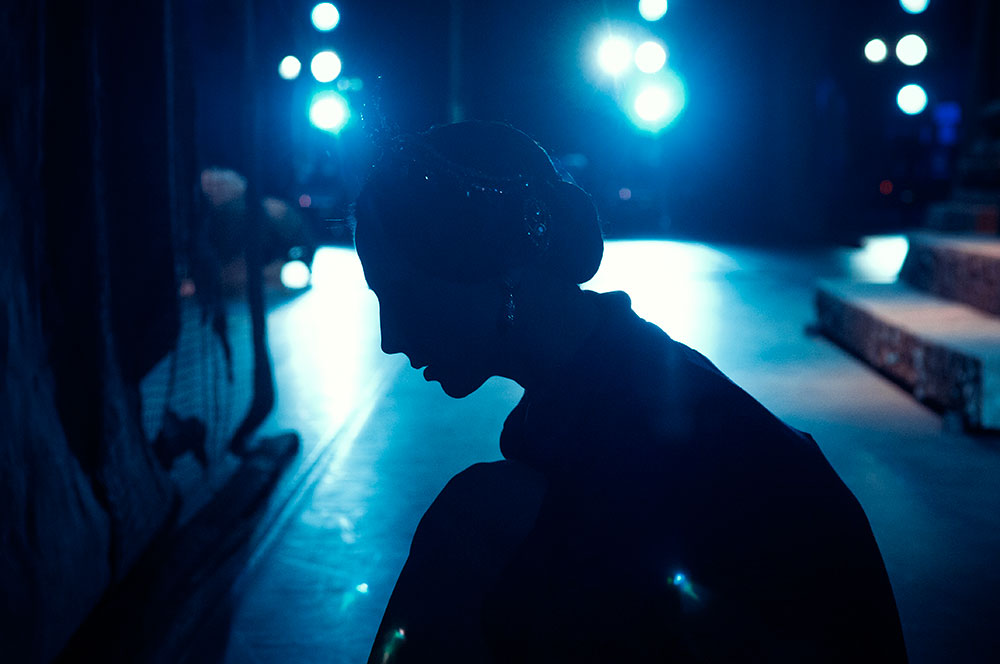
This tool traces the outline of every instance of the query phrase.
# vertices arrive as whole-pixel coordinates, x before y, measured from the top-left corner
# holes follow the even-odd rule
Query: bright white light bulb
[[[325,83],[333,81],[340,75],[342,68],[342,63],[338,55],[332,51],[321,51],[314,56],[311,62],[310,68],[314,77],[318,82]]]
[[[905,113],[909,115],[916,115],[925,110],[928,102],[928,98],[924,89],[920,86],[916,84],[910,84],[901,88],[897,96],[897,103],[900,109]]]
[[[314,97],[310,106],[309,117],[313,125],[322,130],[337,133],[345,126],[350,118],[350,108],[345,98],[333,91],[326,91],[318,94]]]
[[[646,41],[637,48],[635,54],[635,62],[638,69],[645,73],[654,73],[662,69],[666,62],[667,56],[665,49],[658,43],[654,41]]]
[[[900,5],[904,11],[910,14],[919,14],[926,10],[929,4],[929,0],[900,0]]]
[[[283,286],[290,290],[300,290],[306,288],[309,284],[311,276],[311,272],[309,268],[303,261],[297,260],[286,262],[282,267],[280,273],[280,279]]]
[[[632,60],[633,52],[631,43],[622,37],[612,36],[607,38],[601,43],[597,53],[598,63],[605,72],[613,76],[623,73],[628,67]]]
[[[884,61],[888,54],[887,46],[883,40],[875,38],[871,40],[865,45],[864,52],[866,58],[873,63],[878,63]]]
[[[655,85],[651,85],[642,90],[636,97],[634,104],[634,108],[637,115],[641,120],[651,123],[655,123],[662,120],[667,114],[673,103],[670,93],[663,87]]]
[[[317,30],[325,32],[333,29],[339,24],[340,16],[339,10],[332,3],[326,2],[316,4],[311,13],[311,19],[314,26]]]
[[[641,16],[646,20],[652,22],[661,19],[666,13],[668,8],[668,4],[667,0],[640,0],[638,6]]]
[[[896,46],[895,52],[898,59],[904,64],[911,66],[917,65],[924,61],[928,52],[926,44],[922,38],[914,34],[909,34],[900,39]]]
[[[286,80],[293,80],[298,77],[301,70],[301,63],[296,57],[289,55],[282,59],[278,67],[279,75]]]

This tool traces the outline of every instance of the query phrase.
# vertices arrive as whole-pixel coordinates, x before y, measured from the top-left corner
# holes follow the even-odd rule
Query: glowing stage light
[[[325,32],[332,30],[339,24],[340,16],[339,10],[332,3],[326,2],[316,4],[311,13],[311,19],[314,26],[317,30]]]
[[[917,115],[927,108],[928,98],[924,89],[920,86],[916,84],[909,84],[900,89],[897,96],[897,103],[900,109],[905,113],[909,115]]]
[[[293,80],[298,77],[301,70],[301,63],[296,57],[289,55],[281,60],[278,70],[281,77],[286,80]]]
[[[658,43],[654,41],[646,41],[637,48],[635,54],[635,62],[638,69],[645,73],[654,73],[662,69],[666,62],[667,54],[664,48]]]
[[[633,57],[632,45],[627,39],[617,36],[610,36],[601,43],[597,53],[598,62],[602,70],[608,74],[616,76],[624,72],[628,67]]]
[[[280,279],[283,286],[290,290],[300,290],[306,288],[309,284],[311,276],[311,272],[309,268],[303,261],[297,260],[286,262],[282,267],[280,273]]]
[[[313,75],[316,80],[322,83],[330,82],[334,80],[340,75],[342,68],[342,63],[338,55],[332,51],[321,51],[314,56],[311,62],[310,68]]]
[[[865,45],[864,50],[865,57],[871,62],[878,63],[884,61],[888,54],[887,44],[882,40],[877,38],[871,40]]]
[[[643,120],[649,122],[658,122],[666,115],[671,104],[671,100],[669,92],[665,88],[658,86],[649,86],[637,95],[634,103],[634,107],[637,115]]]
[[[897,57],[902,63],[911,66],[919,65],[927,57],[927,46],[923,39],[914,34],[909,34],[900,39],[896,46],[895,52]]]
[[[369,587],[367,583],[362,583],[356,586],[357,593],[358,592],[363,594],[368,593],[369,589]]]
[[[661,19],[666,13],[668,8],[668,4],[667,0],[640,0],[638,4],[639,12],[644,19],[651,22]]]
[[[929,4],[929,0],[900,0],[900,5],[904,11],[910,14],[919,14],[926,10]]]
[[[647,131],[658,132],[666,127],[676,119],[684,108],[686,97],[684,86],[681,80],[671,71],[661,75],[655,83],[650,83],[638,88],[637,94],[632,98],[630,106],[627,110],[634,124],[639,128]]]
[[[317,128],[334,133],[339,133],[347,123],[350,118],[350,109],[346,99],[335,92],[325,90],[314,97],[310,106],[309,115],[311,123]]]

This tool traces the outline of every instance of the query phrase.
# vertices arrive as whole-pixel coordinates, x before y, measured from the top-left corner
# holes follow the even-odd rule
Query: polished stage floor
[[[906,251],[903,238],[880,238],[861,249],[766,250],[663,241],[609,242],[603,267],[588,289],[628,291],[638,313],[700,351],[765,405],[792,424],[811,433],[866,510],[883,553],[896,594],[912,662],[987,662],[1000,650],[1000,437],[970,436],[943,424],[941,417],[825,339],[808,333],[813,319],[813,284],[817,278],[849,276],[870,280],[892,280]],[[456,402],[410,368],[404,357],[380,354],[376,300],[364,284],[356,255],[349,249],[328,248],[317,254],[312,290],[273,308],[268,325],[278,387],[278,404],[265,429],[296,429],[302,434],[303,450],[276,490],[246,568],[228,598],[204,625],[194,661],[363,663],[420,516],[450,477],[474,462],[499,459],[497,438],[506,414],[520,396],[519,386],[496,378],[470,397]]]

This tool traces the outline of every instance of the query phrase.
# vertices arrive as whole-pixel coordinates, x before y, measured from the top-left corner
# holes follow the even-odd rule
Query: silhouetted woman
[[[787,426],[726,377],[708,360],[635,315],[625,293],[596,294],[578,288],[597,272],[604,248],[591,197],[561,176],[544,150],[526,135],[506,125],[468,121],[397,139],[385,150],[358,200],[356,242],[368,283],[379,298],[383,350],[404,354],[452,397],[465,397],[494,375],[513,379],[526,389],[523,398],[507,419],[499,443],[505,461],[475,465],[453,478],[423,516],[380,628],[370,662],[900,662],[906,659],[896,606],[879,551],[862,508],[809,436]]]

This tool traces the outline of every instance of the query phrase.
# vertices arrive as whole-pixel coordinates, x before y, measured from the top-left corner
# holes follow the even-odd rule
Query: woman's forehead
[[[379,238],[368,229],[364,230],[359,229],[356,233],[355,244],[363,269],[366,281],[373,290],[377,290],[397,287],[409,281],[420,279],[420,275],[405,256],[400,252],[393,249],[388,243],[378,242]]]

